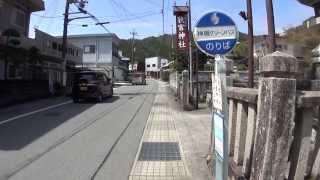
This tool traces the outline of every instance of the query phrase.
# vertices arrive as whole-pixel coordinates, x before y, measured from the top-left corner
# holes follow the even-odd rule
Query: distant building
[[[24,37],[13,37],[9,38],[19,41],[19,45],[5,44],[5,37],[0,37],[0,52],[4,52],[6,48],[10,47],[11,48],[16,49],[15,51],[19,56],[11,54],[7,58],[7,79],[36,79],[49,80],[52,84],[56,82],[63,84],[62,74],[64,69],[62,65],[63,65],[63,59],[61,59],[61,55],[62,51],[61,44],[62,44],[61,39],[58,39],[48,34],[36,29],[35,32],[35,39]],[[66,58],[67,62],[66,65],[67,71],[71,71],[77,64],[81,64],[82,60],[82,49],[72,45],[68,43],[68,48]],[[30,68],[25,67],[31,67],[28,53],[32,48],[38,50],[39,62],[31,66],[36,66],[36,72]],[[0,58],[0,79],[5,79],[5,73],[4,75],[5,67],[5,60]],[[14,63],[18,61],[20,65],[21,64],[26,64],[23,66],[18,66]]]
[[[137,71],[138,69],[138,63],[132,64],[133,63],[129,63],[129,71]]]
[[[276,51],[280,51],[294,56],[297,58],[303,58],[304,54],[304,48],[303,46],[298,44],[288,43],[285,39],[281,37],[277,37],[276,40]],[[254,46],[254,53],[256,57],[262,57],[268,54],[268,50],[269,46],[266,34],[261,36],[259,36],[255,37]]]
[[[168,60],[167,59],[163,59],[159,57],[149,57],[151,58],[146,58],[145,61],[145,67],[146,75],[148,76],[159,77],[161,68],[166,65],[168,64]]]
[[[117,81],[126,81],[128,80],[129,66],[130,58],[124,57],[122,51],[119,51],[120,60],[119,64],[118,68],[119,67],[117,72],[118,74],[114,76],[118,77]]]
[[[311,17],[307,19],[303,22],[303,26],[307,28],[310,28],[316,26],[316,25],[319,26],[320,22],[320,17]]]
[[[68,35],[68,41],[78,47],[83,48],[83,66],[89,68],[103,68],[109,71],[109,76],[113,78],[116,81],[120,80],[120,81],[124,79],[124,74],[126,70],[123,63],[121,62],[121,58],[118,51],[119,38],[115,34],[110,33],[106,34],[95,34],[73,35]]]

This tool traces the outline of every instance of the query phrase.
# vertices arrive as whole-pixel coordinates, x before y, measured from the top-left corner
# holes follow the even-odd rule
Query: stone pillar
[[[311,90],[316,91],[316,90],[320,90],[320,62],[317,60],[315,60],[312,65],[313,72],[312,77],[313,80],[311,80]]]
[[[296,58],[287,54],[279,52],[275,52],[262,58],[259,65],[261,76],[259,84],[258,109],[257,115],[256,134],[254,143],[253,160],[251,176],[251,180],[268,180],[273,179],[282,180],[287,178],[289,165],[288,160],[289,154],[289,150],[293,140],[293,135],[296,99],[296,83],[295,74],[297,71],[297,65]]]
[[[185,69],[182,73],[182,105],[184,109],[187,109],[189,104],[189,72],[186,70]]]

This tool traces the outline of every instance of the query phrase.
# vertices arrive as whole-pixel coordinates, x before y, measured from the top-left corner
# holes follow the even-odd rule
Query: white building
[[[145,67],[146,75],[148,76],[159,77],[160,72],[161,68],[167,64],[168,62],[168,60],[167,59],[163,59],[159,57],[149,57],[151,58],[146,58],[145,61]]]
[[[129,71],[137,71],[138,69],[138,63],[133,64],[129,63]]]
[[[110,33],[106,34],[95,34],[73,35],[68,35],[68,41],[78,47],[83,48],[83,66],[89,68],[104,68],[109,72],[109,76],[113,78],[116,81],[122,81],[125,77],[125,73],[127,69],[121,61],[121,56],[120,58],[118,48],[119,38],[115,34]]]
[[[283,38],[279,37],[277,37],[276,40],[276,50],[279,51],[295,56],[297,58],[303,58],[305,48],[302,45],[289,43]],[[267,40],[267,36],[264,35],[262,36],[255,37],[254,50],[255,56],[258,57],[262,57],[268,54],[268,49],[269,45]]]

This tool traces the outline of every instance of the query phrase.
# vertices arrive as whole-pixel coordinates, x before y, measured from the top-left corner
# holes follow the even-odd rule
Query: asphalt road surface
[[[115,95],[111,98],[107,99],[102,103],[86,102],[75,104],[67,98],[54,98],[41,100],[0,109],[0,180],[90,180],[95,179],[124,180],[128,178],[139,144],[155,95],[158,89],[157,81],[149,81],[147,86],[123,86],[115,89]]]

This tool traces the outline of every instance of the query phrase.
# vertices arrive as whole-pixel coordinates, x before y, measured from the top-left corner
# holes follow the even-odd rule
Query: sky
[[[116,34],[119,38],[126,39],[131,38],[131,32],[137,32],[137,38],[140,39],[151,36],[158,36],[162,34],[162,17],[161,12],[162,4],[162,0],[87,0],[88,3],[85,8],[89,12],[94,15],[102,22],[111,22],[105,25],[109,31]],[[34,28],[37,28],[52,35],[61,36],[63,29],[63,18],[62,14],[64,13],[65,0],[45,0],[45,11],[36,12],[31,15],[30,28],[30,37],[34,37]],[[203,13],[213,10],[218,10],[224,12],[233,18],[241,32],[247,32],[247,23],[237,14],[241,11],[246,10],[246,0],[191,0],[192,20],[193,25]],[[301,25],[303,21],[313,15],[313,9],[299,3],[298,0],[273,0],[275,17],[276,32],[282,32],[284,28]],[[252,0],[253,6],[254,35],[263,34],[267,33],[267,21],[265,5],[265,0]],[[101,27],[96,25],[92,19],[72,20],[68,27],[68,34],[83,34],[106,33],[108,32]],[[174,0],[164,0],[165,33],[171,34],[173,25],[175,33],[175,18],[173,15],[173,8]],[[176,5],[185,5],[187,0],[177,0]],[[77,12],[77,9],[72,4],[70,11]],[[72,18],[86,15],[73,14],[69,17]],[[82,27],[83,23],[89,27]]]

